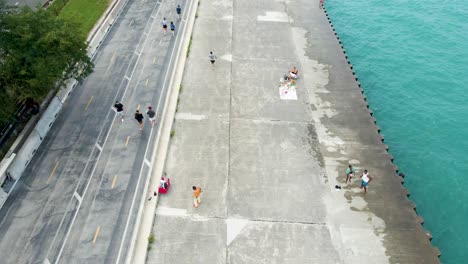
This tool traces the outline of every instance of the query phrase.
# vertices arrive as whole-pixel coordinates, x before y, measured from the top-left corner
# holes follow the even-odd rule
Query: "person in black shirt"
[[[116,110],[118,116],[120,116],[122,123],[124,120],[124,108],[123,104],[118,101],[116,101],[114,105],[114,107]]]
[[[142,113],[138,110],[136,110],[135,115],[135,119],[136,119],[138,123],[139,129],[141,132],[143,129],[143,118],[144,118]]]
[[[176,12],[178,16],[179,20],[181,20],[181,8],[179,4],[176,9]]]

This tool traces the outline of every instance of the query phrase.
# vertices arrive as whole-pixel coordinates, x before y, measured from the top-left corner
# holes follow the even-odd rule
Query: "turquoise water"
[[[411,192],[410,198],[416,203],[418,212],[425,220],[424,227],[433,234],[433,242],[442,252],[441,262],[446,263],[468,263],[468,229],[465,225],[468,221],[468,111],[468,0],[446,1],[440,0],[325,0],[325,4],[335,27],[355,68],[371,107],[385,136],[385,140],[401,172],[406,174],[405,184]]]

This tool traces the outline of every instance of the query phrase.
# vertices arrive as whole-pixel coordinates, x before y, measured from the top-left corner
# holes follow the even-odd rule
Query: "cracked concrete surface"
[[[160,198],[153,230],[155,240],[148,254],[147,263],[294,263],[438,263],[437,257],[405,195],[363,100],[354,78],[322,11],[318,9],[318,4],[303,0],[290,1],[208,0],[201,3],[194,29],[192,47],[184,75],[182,91],[166,168],[172,184],[168,194]],[[298,100],[280,100],[277,87],[280,79],[292,66],[298,66],[300,78],[296,81]],[[348,163],[354,164],[360,173],[367,167],[375,178],[365,196],[360,189],[358,178],[348,185],[344,184],[344,172]],[[204,191],[200,208],[192,208],[191,185],[201,186]],[[213,70],[209,64],[208,53],[212,49],[219,57]],[[344,186],[340,192],[333,189],[336,184]]]

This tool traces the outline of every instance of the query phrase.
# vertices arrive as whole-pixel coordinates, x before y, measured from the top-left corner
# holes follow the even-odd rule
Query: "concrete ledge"
[[[376,125],[377,122],[374,116],[373,111],[369,108],[369,104],[367,102],[367,98],[364,94],[364,90],[361,88],[361,84],[352,64],[351,63],[346,54],[346,51],[333,25],[332,21],[329,16],[325,7],[323,7],[323,11],[327,18],[329,24],[333,32],[336,37],[338,44],[341,48],[347,62],[357,84],[361,92],[362,98],[368,109],[369,113],[372,117],[374,121],[374,125],[379,135],[381,141],[384,143],[384,136],[381,132],[380,127]],[[408,200],[410,205],[409,207],[412,208],[417,216],[416,219],[416,224],[424,225],[424,220],[417,212],[416,205],[408,198],[410,194],[409,190],[403,187],[404,181],[404,174],[399,172],[398,166],[394,164],[394,160],[393,156],[389,153],[389,157],[390,161],[394,166],[395,174],[399,179],[401,186],[403,192]],[[433,254],[438,257],[442,256],[441,255],[440,251],[437,247],[433,247]],[[427,236],[429,241],[432,241],[432,235],[428,230],[424,230],[425,235]],[[389,151],[388,145],[382,144],[387,152]]]

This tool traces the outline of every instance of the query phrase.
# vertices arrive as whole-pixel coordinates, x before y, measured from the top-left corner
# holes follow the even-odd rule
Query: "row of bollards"
[[[364,91],[361,86],[361,84],[356,74],[354,67],[351,63],[341,40],[337,33],[326,9],[323,5],[323,10],[326,16],[332,30],[342,50],[342,51],[357,84],[357,86],[362,94],[365,105],[368,110],[372,120],[375,125],[381,141],[389,156],[391,162],[394,168],[395,174],[399,179],[402,185],[403,192],[407,196],[411,207],[417,215],[416,222],[422,225],[424,224],[424,219],[418,214],[415,203],[409,200],[410,193],[408,189],[403,186],[404,182],[405,174],[399,172],[398,166],[394,164],[394,160],[393,156],[389,153],[389,149],[388,145],[384,144],[384,136],[381,132],[380,128],[377,124],[373,111],[371,110],[367,101],[367,97],[364,95]],[[430,242],[432,240],[432,234],[426,230],[424,231]],[[436,247],[434,247],[435,254],[439,257],[441,256],[440,250]]]

